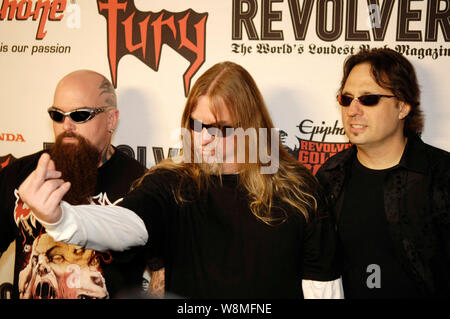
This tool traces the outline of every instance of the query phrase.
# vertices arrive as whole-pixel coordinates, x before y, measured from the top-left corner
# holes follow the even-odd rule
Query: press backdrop
[[[335,97],[339,84],[344,58],[362,48],[387,46],[404,54],[416,68],[422,91],[422,105],[425,115],[424,141],[450,151],[449,69],[450,65],[450,0],[216,0],[77,0],[1,0],[0,16],[0,165],[5,166],[16,158],[38,151],[52,143],[54,138],[46,109],[52,104],[53,91],[58,80],[75,69],[91,69],[106,75],[117,88],[120,122],[113,138],[114,144],[149,167],[178,150],[177,130],[187,94],[198,76],[217,62],[228,60],[241,64],[252,74],[260,88],[285,146],[291,153],[315,173],[322,163],[336,152],[348,146]],[[13,243],[0,260],[0,283],[12,281]]]

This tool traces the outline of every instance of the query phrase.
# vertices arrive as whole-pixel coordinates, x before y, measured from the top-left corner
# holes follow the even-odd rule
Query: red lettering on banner
[[[126,11],[127,3],[119,3],[117,1],[109,1],[108,3],[98,2],[98,7],[100,12],[106,10],[107,10],[107,20],[108,24],[107,28],[108,32],[108,52],[110,65],[112,76],[114,86],[117,87],[116,82],[117,55],[116,49],[117,47],[117,20],[118,10]]]
[[[24,138],[23,137],[19,132],[19,134],[7,133],[0,133],[0,141],[15,142],[25,142]]]
[[[301,140],[300,143],[300,149],[307,149],[308,145],[308,141],[306,140]]]
[[[121,1],[117,0],[97,0],[99,13],[105,17],[107,21],[108,56],[113,86],[117,88],[117,71],[119,59],[128,54],[132,54],[154,70],[158,72],[162,45],[166,44],[190,62],[190,66],[183,75],[185,96],[187,96],[192,78],[204,62],[205,58],[206,25],[207,13],[196,13],[190,9],[183,12],[173,13],[164,10],[158,13],[144,12],[137,10],[132,0]]]
[[[129,18],[122,22],[125,28],[125,38],[126,48],[130,51],[128,52],[133,52],[140,48],[142,52],[144,59],[146,58],[146,42],[147,36],[148,22],[150,15],[143,21],[139,23],[140,29],[141,38],[141,42],[137,44],[132,44],[133,32],[133,20],[135,13],[132,13]]]
[[[300,143],[300,148],[298,152],[298,161],[302,163],[315,175],[323,163],[329,158],[333,156],[337,153],[353,145],[349,143],[333,143],[317,142],[299,139]]]
[[[184,18],[179,21],[181,33],[181,41],[179,48],[185,47],[190,50],[196,54],[197,58],[191,66],[184,75],[185,84],[185,88],[186,96],[189,91],[190,84],[190,80],[195,73],[200,67],[204,63],[205,47],[205,28],[206,16],[201,19],[200,22],[194,25],[196,32],[197,45],[190,41],[187,36],[188,22],[187,23],[190,13],[189,11]]]
[[[0,11],[0,21],[5,19],[12,20],[15,18],[20,21],[27,20],[31,17],[34,22],[39,18],[39,24],[36,36],[36,40],[42,40],[46,35],[45,26],[48,18],[51,21],[60,21],[65,15],[61,14],[65,11],[67,0],[56,0],[52,1],[46,0],[36,0],[34,10],[32,10],[33,5],[33,1],[29,0],[22,0],[18,2],[15,0],[3,0],[3,2]],[[56,16],[59,12],[61,15]]]
[[[176,39],[177,35],[177,31],[174,22],[174,17],[172,16],[165,20],[163,20],[163,13],[161,13],[159,17],[152,23],[152,25],[155,31],[154,37],[155,57],[155,65],[159,65],[160,54],[162,45],[162,40],[161,36],[162,32],[162,26],[165,25],[169,27],[173,33],[173,35]]]

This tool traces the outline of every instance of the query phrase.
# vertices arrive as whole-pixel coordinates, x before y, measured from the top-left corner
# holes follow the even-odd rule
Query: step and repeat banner
[[[0,167],[4,167],[15,159],[42,149],[54,141],[51,122],[46,110],[52,104],[54,87],[65,74],[78,69],[92,69],[105,75],[116,86],[120,119],[112,143],[148,167],[179,151],[178,129],[187,94],[198,76],[218,62],[229,60],[240,64],[251,73],[261,90],[284,145],[290,153],[315,173],[322,163],[337,152],[349,146],[340,120],[340,108],[335,99],[345,58],[363,48],[388,47],[403,53],[416,68],[422,92],[422,105],[425,115],[425,128],[422,136],[425,142],[450,151],[450,107],[450,0],[161,0],[0,0]],[[12,282],[13,244],[0,260],[0,283]]]

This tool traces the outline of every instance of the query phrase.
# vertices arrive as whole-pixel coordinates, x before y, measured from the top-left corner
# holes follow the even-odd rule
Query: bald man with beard
[[[0,253],[4,252],[12,241],[16,240],[13,298],[28,298],[39,299],[56,298],[102,298],[127,297],[126,293],[133,290],[133,297],[142,285],[143,273],[147,263],[143,252],[135,250],[119,253],[111,251],[103,252],[87,252],[81,247],[68,245],[63,250],[53,243],[51,237],[44,236],[45,230],[26,205],[19,198],[17,190],[19,186],[35,167],[41,154],[47,151],[42,151],[19,159],[0,171]],[[79,70],[68,74],[61,79],[56,87],[52,106],[47,110],[53,123],[55,143],[49,152],[56,168],[61,171],[64,179],[71,183],[71,188],[64,200],[74,204],[116,205],[127,194],[133,182],[145,173],[145,168],[140,163],[121,152],[111,144],[112,135],[117,125],[119,113],[115,91],[109,80],[99,73],[88,70]],[[65,265],[64,280],[46,280],[51,269],[61,269],[61,265]],[[84,265],[96,265],[95,270],[98,275],[90,277],[92,282],[88,282],[83,274]],[[37,254],[36,249],[42,245],[37,243],[45,237],[48,250],[45,254]],[[104,294],[87,294],[87,287],[98,287]],[[80,257],[66,260],[68,255]],[[56,253],[59,250],[68,252],[64,254]],[[72,260],[81,260],[77,264]]]

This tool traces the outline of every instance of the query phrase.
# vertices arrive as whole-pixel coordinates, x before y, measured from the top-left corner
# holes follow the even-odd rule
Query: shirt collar
[[[408,170],[416,171],[422,173],[427,173],[429,165],[426,153],[426,146],[419,136],[415,134],[407,134],[408,140],[405,149],[401,158],[398,166],[406,168]]]
[[[426,145],[420,138],[417,134],[412,133],[407,135],[408,139],[406,146],[399,163],[397,167],[402,167],[408,170],[416,171],[422,173],[427,173],[429,165],[425,150],[426,150]],[[354,158],[356,155],[357,149],[355,145],[352,145],[352,147],[338,154],[334,155],[335,159],[334,161],[330,161],[329,165],[327,165],[326,170],[330,170],[334,169],[339,166],[342,167],[348,163],[350,159]]]
[[[350,159],[357,155],[356,154],[357,150],[355,145],[352,145],[351,147],[341,152],[334,155],[331,161],[328,162],[325,168],[325,170],[332,170],[338,167],[342,167],[348,163]]]

